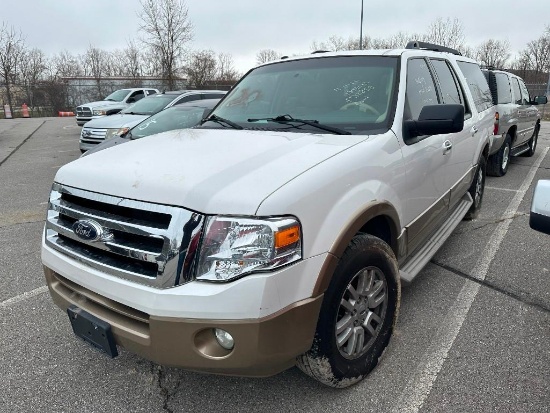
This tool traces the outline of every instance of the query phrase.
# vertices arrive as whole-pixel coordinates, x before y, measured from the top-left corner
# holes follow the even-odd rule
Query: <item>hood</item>
[[[131,142],[131,140],[127,138],[118,136],[109,139],[107,139],[94,147],[92,149],[88,150],[81,155],[81,157],[88,156],[95,153],[113,146],[124,143]]]
[[[81,189],[126,198],[168,205],[176,205],[207,214],[234,214],[253,215],[262,201],[290,180],[329,158],[364,140],[367,136],[310,134],[301,133],[205,129],[184,129],[171,131],[156,135],[154,139],[140,139],[83,157],[62,167],[56,175],[56,182]]]
[[[129,105],[123,102],[118,102],[108,101],[102,100],[104,101],[97,101],[84,104],[77,106],[80,107],[88,107],[94,109],[113,108],[117,107],[124,108],[128,106]]]
[[[85,124],[84,128],[114,128],[127,127],[131,128],[150,116],[151,115],[142,115],[120,114],[114,114],[112,115],[105,116],[95,119],[93,119]]]

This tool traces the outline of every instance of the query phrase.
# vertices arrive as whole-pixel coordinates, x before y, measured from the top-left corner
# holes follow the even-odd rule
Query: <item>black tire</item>
[[[489,157],[487,165],[487,173],[488,175],[500,177],[506,175],[510,161],[511,139],[510,135],[507,134],[505,140],[502,145],[498,152]]]
[[[527,152],[523,153],[523,156],[530,157],[532,157],[535,153],[536,148],[538,140],[538,137],[540,128],[540,124],[536,124],[533,134],[531,138],[528,142],[529,149]]]
[[[297,365],[303,372],[327,386],[338,388],[347,387],[360,381],[375,367],[388,345],[397,317],[400,298],[400,281],[397,261],[390,247],[379,238],[367,234],[355,236],[341,258],[323,300],[312,349],[297,358]],[[356,310],[354,314],[350,307]],[[337,338],[341,340],[339,346]],[[337,327],[341,330],[338,334]]]
[[[464,220],[472,220],[476,218],[479,214],[480,209],[482,204],[485,184],[486,174],[486,162],[485,157],[482,156],[479,161],[474,177],[474,179],[469,190],[471,197],[472,195],[473,203],[464,218]]]

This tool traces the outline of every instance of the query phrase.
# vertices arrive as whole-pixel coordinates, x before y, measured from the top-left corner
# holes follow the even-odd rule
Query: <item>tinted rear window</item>
[[[468,86],[473,96],[476,109],[481,112],[493,106],[492,97],[488,83],[480,68],[477,64],[468,62],[458,62],[458,64],[467,81]]]
[[[498,104],[511,103],[512,101],[511,92],[511,88],[508,75],[501,73],[496,73],[495,76],[497,87]]]

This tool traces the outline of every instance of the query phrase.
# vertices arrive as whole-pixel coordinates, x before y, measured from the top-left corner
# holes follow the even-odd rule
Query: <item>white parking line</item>
[[[475,299],[481,285],[473,282],[466,282],[448,312],[437,334],[425,353],[415,371],[414,375],[410,378],[402,392],[394,411],[398,412],[417,413],[429,395],[435,381],[459,332],[472,304]],[[477,262],[471,275],[481,280],[484,280],[512,221],[513,220],[503,220],[498,225],[493,233],[483,254]],[[548,147],[542,151],[529,171],[521,186],[503,214],[502,218],[513,216],[517,211],[536,174],[537,170],[548,152]]]
[[[496,190],[507,191],[516,193],[520,191],[519,190],[513,189],[503,188],[487,186],[486,185],[485,189]]]
[[[49,290],[47,286],[43,286],[24,293],[1,302],[0,303],[0,309],[6,308],[12,305],[25,300],[36,296],[44,293]]]

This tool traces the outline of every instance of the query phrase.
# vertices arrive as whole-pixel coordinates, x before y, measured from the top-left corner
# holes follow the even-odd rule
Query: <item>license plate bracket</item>
[[[116,357],[119,354],[115,343],[110,324],[102,320],[74,305],[71,305],[67,310],[68,315],[75,335],[76,335],[99,350],[105,353],[112,358]]]

